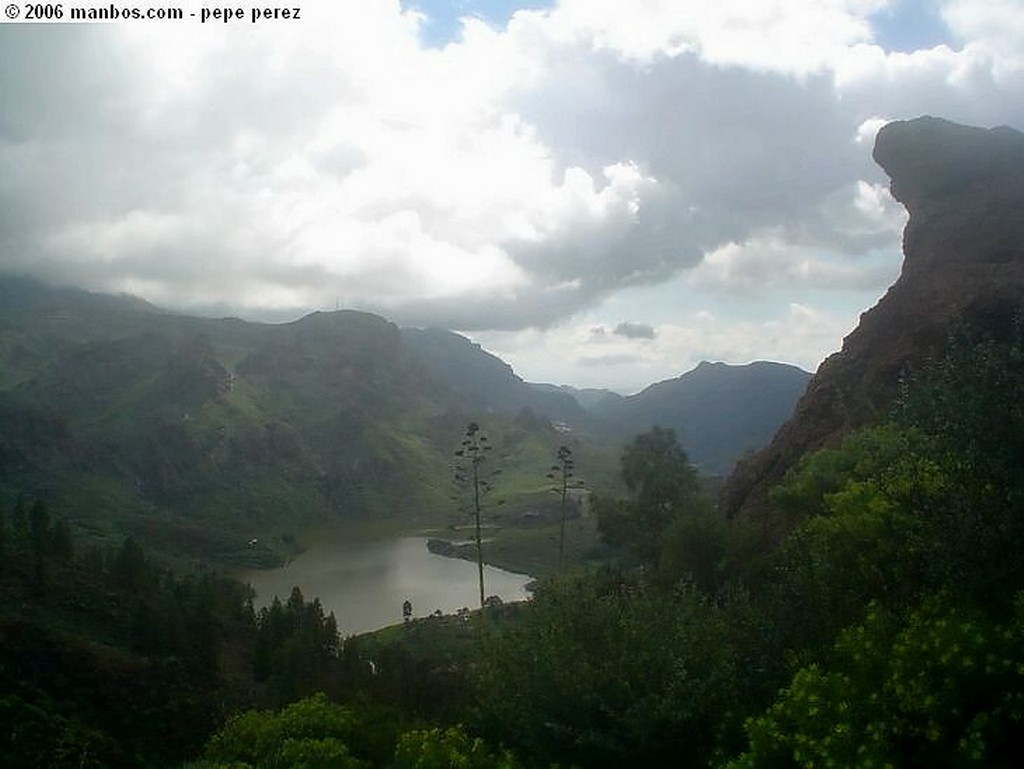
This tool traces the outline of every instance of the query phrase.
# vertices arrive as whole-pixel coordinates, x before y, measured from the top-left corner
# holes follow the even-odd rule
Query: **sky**
[[[888,194],[888,180],[870,158],[875,133],[886,121],[930,114],[973,125],[1024,128],[1024,0],[561,0],[529,3],[510,0],[297,0],[299,20],[224,23],[123,21],[101,24],[0,23],[0,270],[98,291],[131,293],[164,307],[191,313],[284,323],[315,310],[350,308],[378,313],[403,326],[439,326],[459,331],[506,360],[527,380],[632,391],[681,374],[703,361],[779,360],[814,371],[899,275],[905,210]]]

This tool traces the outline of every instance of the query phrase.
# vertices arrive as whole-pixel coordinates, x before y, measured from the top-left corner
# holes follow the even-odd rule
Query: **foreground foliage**
[[[588,578],[557,580],[542,586],[525,615],[490,641],[480,690],[483,727],[488,734],[537,759],[590,767],[645,766],[695,766],[712,751],[722,731],[729,727],[742,694],[735,675],[743,652],[743,639],[734,637],[726,615],[732,610],[742,614],[741,600],[727,606],[716,605],[694,587],[683,583],[667,594],[644,589],[620,573],[606,572]]]
[[[352,757],[348,746],[352,741],[355,719],[349,710],[329,703],[324,695],[318,694],[290,705],[279,712],[252,710],[234,716],[210,740],[205,751],[205,757],[213,767],[265,767],[269,766],[294,767],[335,767],[339,769],[362,769],[369,764]]]
[[[627,499],[596,504],[606,540],[623,554],[617,565],[545,580],[529,605],[490,608],[486,624],[471,615],[419,620],[386,633],[340,642],[333,618],[299,592],[256,613],[240,588],[206,573],[182,578],[156,566],[132,539],[113,552],[75,555],[57,520],[27,500],[0,517],[3,652],[0,748],[26,766],[172,766],[186,758],[201,758],[197,766],[484,767],[621,767],[1015,766],[1024,743],[1024,574],[1018,557],[1024,546],[1024,356],[1019,339],[952,345],[948,356],[911,379],[892,418],[805,459],[774,492],[773,501],[789,535],[769,550],[756,522],[719,519],[670,431],[656,431],[637,437],[622,457]],[[67,628],[89,626],[89,642]]]
[[[279,767],[310,769],[364,769],[383,764],[366,759],[365,719],[350,708],[331,703],[321,692],[278,711],[252,710],[234,716],[208,742],[202,764],[195,764],[193,769],[241,769]],[[520,765],[509,752],[493,750],[479,738],[470,737],[461,726],[444,728],[414,729],[404,732],[394,740],[393,755],[384,762],[387,766],[400,769],[519,769]]]
[[[1024,597],[1019,555],[1024,539],[1024,520],[1020,516],[1024,485],[1018,469],[1024,462],[1024,351],[1018,337],[1008,341],[954,342],[947,356],[909,385],[891,423],[853,435],[839,448],[810,457],[775,494],[778,501],[809,516],[772,559],[783,627],[814,629],[790,632],[788,645],[816,649],[765,714],[748,721],[749,748],[733,767],[820,766],[1015,766],[1019,760],[1024,706]]]
[[[843,766],[848,767],[920,766],[1003,767],[1018,766],[1024,717],[1024,675],[1020,651],[1024,642],[1024,600],[1018,599],[1018,608],[1011,619],[998,623],[958,596],[943,593],[926,601],[903,620],[873,606],[864,622],[840,634],[827,668],[816,663],[800,669],[765,714],[748,722],[750,749],[742,758],[730,764],[730,768]]]
[[[769,767],[811,766],[1012,766],[1020,752],[1024,697],[1021,611],[1024,480],[1016,469],[1024,465],[1024,356],[1019,342],[953,343],[948,356],[910,380],[891,421],[850,435],[843,445],[811,456],[775,491],[774,502],[789,522],[790,533],[779,549],[757,551],[749,522],[719,520],[687,493],[689,472],[663,483],[661,468],[681,464],[676,449],[664,434],[638,439],[628,460],[643,446],[653,495],[638,493],[636,462],[623,462],[635,496],[611,509],[606,534],[644,563],[640,578],[610,579],[606,574],[544,587],[518,625],[498,638],[482,684],[484,723],[491,733],[529,756],[596,767],[621,765]]]

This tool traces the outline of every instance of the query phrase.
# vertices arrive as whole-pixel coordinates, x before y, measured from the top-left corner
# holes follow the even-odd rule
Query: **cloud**
[[[728,314],[701,310],[685,312],[673,321],[659,324],[656,337],[639,346],[634,340],[611,333],[607,328],[578,323],[568,323],[543,332],[533,329],[511,332],[486,332],[472,335],[475,341],[507,360],[514,360],[517,372],[528,380],[572,383],[581,387],[606,387],[624,394],[636,392],[654,382],[676,377],[690,370],[703,360],[720,361],[738,365],[757,360],[772,360],[785,362],[813,371],[824,357],[836,349],[836,342],[852,329],[857,319],[820,305],[792,302],[773,309],[768,316],[757,319],[738,319]]]
[[[834,350],[835,341],[850,331],[847,318],[837,316],[824,308],[793,302],[772,317],[759,321],[734,321],[709,312],[696,313],[683,323],[660,329],[664,346],[662,354],[672,351],[687,362],[683,372],[702,360],[719,360],[731,363],[742,363],[763,359],[787,362],[813,371],[821,359]]]
[[[899,264],[883,251],[855,261],[829,259],[816,248],[790,244],[768,232],[740,244],[729,243],[708,254],[699,267],[691,271],[687,277],[689,284],[704,290],[730,295],[755,296],[776,288],[874,292],[880,293],[896,279]]]
[[[1024,52],[1021,48],[1021,41],[1024,37],[1024,16],[1018,0],[952,0],[944,4],[941,15],[953,33],[965,42],[967,48],[980,53],[991,60],[993,76],[998,80],[1019,81],[1024,71]]]
[[[929,112],[972,123],[1024,125],[1023,33],[1016,3],[957,0],[943,4],[942,18],[961,45],[896,54],[874,44],[872,19],[888,6],[879,0],[750,0],[722,3],[563,0],[549,10],[517,11],[504,27],[467,17],[457,42],[431,50],[421,44],[424,17],[392,0],[311,8],[302,24],[226,30],[169,25],[0,26],[5,65],[0,72],[0,267],[102,290],[129,291],[174,307],[278,318],[336,305],[379,311],[402,323],[482,330],[558,329],[621,292],[687,276],[686,284],[718,296],[758,296],[787,284],[837,292],[875,292],[890,278],[904,213],[885,193],[886,179],[869,159],[873,133],[885,120]],[[615,342],[650,337],[609,334]]]
[[[642,339],[651,340],[656,337],[655,329],[651,325],[640,323],[622,322],[616,326],[613,333],[620,336],[630,339]]]
[[[583,34],[597,49],[609,49],[627,60],[647,63],[659,57],[692,54],[717,67],[739,66],[749,69],[803,75],[822,70],[848,46],[872,38],[868,16],[887,4],[882,0],[775,0],[771,2],[740,0],[712,5],[696,0],[651,0],[638,14],[635,3],[624,0],[607,0],[599,4],[584,0],[563,0],[553,14],[553,23],[565,28],[564,36]]]
[[[635,366],[641,359],[639,356],[626,353],[611,354],[596,356],[582,356],[577,361],[578,365],[585,367],[605,368],[610,366],[614,367],[621,366]]]
[[[199,308],[233,304],[243,311],[304,310],[340,303],[384,312],[403,321],[502,327],[550,323],[619,285],[665,273],[656,239],[646,233],[668,215],[657,183],[629,162],[614,162],[595,171],[557,165],[531,127],[490,103],[502,85],[476,77],[490,53],[474,48],[488,32],[469,29],[465,46],[443,55],[416,47],[413,23],[371,18],[344,19],[346,30],[363,22],[365,35],[390,36],[396,61],[380,59],[379,44],[346,45],[318,39],[285,42],[259,35],[193,41],[173,34],[160,49],[140,32],[96,46],[88,29],[75,28],[65,55],[43,66],[46,81],[75,83],[75,71],[99,67],[93,48],[108,47],[110,80],[81,82],[60,125],[40,124],[47,111],[62,109],[63,92],[38,85],[43,104],[9,119],[0,159],[10,174],[3,195],[12,225],[4,259],[7,266],[96,288],[140,291],[155,300]],[[103,104],[117,104],[117,127],[76,117],[106,114]],[[37,55],[27,47],[22,53],[27,70]]]

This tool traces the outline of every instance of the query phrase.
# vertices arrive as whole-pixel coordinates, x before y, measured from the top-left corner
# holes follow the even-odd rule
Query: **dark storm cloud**
[[[656,333],[654,328],[648,324],[628,322],[622,322],[616,326],[613,333],[620,336],[630,339],[643,339],[650,340],[656,338]]]

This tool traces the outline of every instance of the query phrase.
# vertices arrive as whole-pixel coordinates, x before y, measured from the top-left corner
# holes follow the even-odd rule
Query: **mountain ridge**
[[[213,557],[265,556],[237,550],[253,536],[269,542],[296,527],[349,515],[392,516],[435,521],[450,514],[450,456],[467,421],[482,420],[492,429],[514,489],[510,507],[551,505],[544,474],[558,445],[571,444],[592,490],[617,489],[617,453],[622,442],[658,422],[673,427],[673,388],[710,373],[745,369],[712,363],[629,398],[602,392],[586,410],[567,389],[524,382],[507,363],[461,335],[438,329],[404,329],[377,315],[350,310],[313,313],[285,324],[252,323],[235,318],[201,318],[177,314],[128,297],[49,287],[23,278],[0,278],[0,494],[39,496],[101,539],[123,530]],[[701,446],[713,430],[691,430],[695,417],[684,417],[680,434],[694,461],[711,473],[721,469]],[[663,402],[657,419],[646,419],[645,400],[656,395]],[[118,511],[109,521],[94,511]]]
[[[966,328],[982,333],[1005,334],[1019,319],[1024,303],[1024,168],[1024,134],[1007,127],[988,129],[961,125],[929,116],[888,123],[878,131],[873,156],[891,178],[890,191],[909,211],[903,238],[904,260],[900,276],[875,306],[862,314],[859,325],[844,339],[842,348],[824,361],[810,382],[794,413],[767,447],[739,465],[723,487],[719,504],[728,515],[763,516],[772,512],[767,493],[801,457],[823,446],[834,446],[853,429],[883,420],[893,407],[902,380],[931,360],[940,358],[951,334]]]
[[[790,414],[812,375],[790,364],[758,361],[740,365],[703,361],[693,369],[677,377],[652,384],[635,395],[600,400],[591,411],[622,434],[641,432],[654,426],[672,427],[695,464],[707,473],[723,475],[746,453],[764,446]]]

